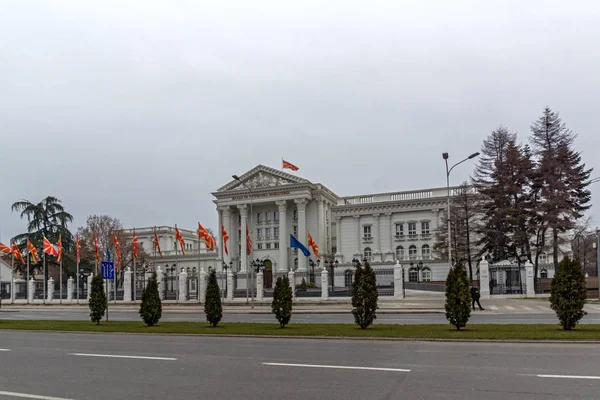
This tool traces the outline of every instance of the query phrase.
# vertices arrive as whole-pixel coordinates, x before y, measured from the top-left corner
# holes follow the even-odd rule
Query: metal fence
[[[520,294],[524,294],[525,284],[522,278],[524,269],[518,266],[504,266],[506,265],[496,266],[491,265],[490,268],[490,280],[489,284],[490,288],[490,294],[493,295]]]

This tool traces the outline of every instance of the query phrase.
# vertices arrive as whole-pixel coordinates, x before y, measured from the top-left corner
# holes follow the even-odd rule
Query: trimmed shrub
[[[456,264],[449,272],[446,281],[446,300],[445,305],[446,317],[450,323],[458,330],[465,327],[470,317],[472,300],[469,285],[469,281],[465,267],[461,264]]]
[[[139,313],[142,319],[146,324],[148,326],[152,326],[158,323],[162,315],[162,305],[158,288],[157,275],[155,271],[149,280],[147,285],[142,294],[142,301],[140,307]]]
[[[293,302],[293,293],[288,276],[278,277],[275,285],[272,304],[272,311],[280,324],[280,328],[284,328],[288,324],[291,319]]]
[[[376,274],[367,261],[364,267],[359,263],[357,263],[354,278],[352,285],[352,304],[353,308],[352,313],[355,319],[355,323],[359,325],[361,329],[365,329],[372,324],[376,317],[376,311],[378,308],[378,294],[376,282]]]
[[[221,295],[219,286],[217,280],[216,274],[216,270],[212,270],[209,274],[208,279],[206,293],[206,298],[204,308],[205,313],[207,321],[215,328],[222,318],[223,311],[222,313]]]
[[[583,310],[586,302],[587,292],[584,272],[579,260],[572,260],[566,256],[560,263],[553,280],[551,284],[551,297],[550,295],[551,308],[555,311],[564,330],[572,330],[587,313]]]
[[[89,302],[90,314],[91,321],[99,325],[100,320],[104,317],[105,312],[107,308],[107,299],[106,294],[104,290],[104,281],[101,274],[96,274],[92,280],[90,298]]]

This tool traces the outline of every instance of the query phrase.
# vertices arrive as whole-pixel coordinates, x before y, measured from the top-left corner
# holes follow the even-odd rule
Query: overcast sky
[[[198,221],[215,230],[218,218],[210,192],[260,163],[279,168],[282,156],[300,167],[297,175],[324,184],[340,196],[445,186],[445,167],[440,153],[447,151],[454,162],[480,149],[483,138],[502,124],[525,140],[546,105],[559,112],[566,125],[579,135],[576,144],[588,166],[596,167],[595,176],[600,176],[600,123],[597,115],[600,89],[600,3],[589,1],[395,1],[134,1],[75,1],[5,0],[0,6],[0,170],[3,176],[0,197],[0,225],[2,242],[25,230],[25,222],[10,210],[11,203],[22,198],[37,202],[48,195],[57,196],[76,218],[73,230],[84,224],[87,214],[108,214],[119,218],[126,227],[174,225],[194,230]],[[456,185],[470,176],[473,164],[464,164],[452,171],[451,182]],[[600,182],[593,187],[594,200],[600,195]],[[591,211],[600,218],[600,205]]]

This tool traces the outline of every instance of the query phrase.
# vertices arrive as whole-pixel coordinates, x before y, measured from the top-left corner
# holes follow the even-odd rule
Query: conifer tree
[[[107,298],[104,289],[104,282],[101,274],[98,274],[93,277],[91,286],[91,290],[89,304],[91,321],[99,325],[100,321],[103,317],[105,313],[107,306]]]
[[[465,267],[459,263],[454,266],[449,272],[446,281],[446,301],[445,303],[446,317],[451,324],[458,330],[465,327],[470,316],[472,299]]]
[[[280,324],[280,328],[284,328],[288,324],[291,319],[293,302],[293,294],[289,279],[287,276],[277,278],[276,285],[274,289],[272,305],[272,311]]]
[[[221,295],[216,276],[216,271],[213,269],[210,273],[208,279],[206,293],[206,298],[204,308],[205,314],[208,322],[215,328],[222,318],[222,312]]]
[[[585,211],[590,208],[591,193],[587,188],[590,183],[590,175],[593,169],[587,169],[581,160],[580,153],[574,150],[573,146],[576,135],[567,129],[558,114],[546,106],[542,115],[531,127],[532,134],[530,138],[534,154],[537,158],[536,179],[536,187],[539,191],[539,202],[542,211],[540,218],[546,223],[548,228],[552,233],[552,245],[555,270],[558,270],[559,254],[559,234],[573,228],[576,221],[582,217]]]
[[[580,319],[588,313],[583,310],[586,301],[587,293],[585,276],[579,260],[575,260],[565,257],[561,262],[557,271],[551,284],[551,295],[550,300],[551,304],[551,308],[555,311],[564,330],[572,330],[578,323]]]
[[[376,282],[376,274],[367,261],[364,267],[358,261],[357,263],[354,278],[352,285],[352,304],[353,308],[352,313],[355,319],[355,323],[359,325],[362,330],[371,325],[376,318],[376,311],[378,308],[378,292]]]
[[[162,315],[162,305],[158,288],[157,276],[156,272],[154,272],[149,280],[147,285],[142,294],[142,299],[139,312],[142,319],[146,324],[148,326],[152,326],[158,323]]]

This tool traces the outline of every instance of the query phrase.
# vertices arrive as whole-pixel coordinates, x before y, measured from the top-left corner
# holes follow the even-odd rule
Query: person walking
[[[479,300],[480,298],[480,292],[478,288],[474,285],[473,284],[470,290],[472,298],[472,307],[474,311],[475,309],[475,302],[477,302],[477,306],[478,304],[480,310],[485,310],[481,305]]]

